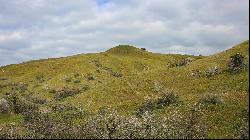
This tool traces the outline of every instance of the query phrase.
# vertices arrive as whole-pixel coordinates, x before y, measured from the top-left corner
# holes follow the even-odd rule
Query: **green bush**
[[[223,99],[221,98],[217,95],[209,93],[208,93],[204,95],[200,98],[200,103],[205,104],[218,104],[223,103]]]
[[[0,113],[9,113],[11,109],[9,108],[11,108],[7,100],[3,98],[0,98]]]
[[[146,112],[150,112],[156,109],[160,109],[166,106],[168,106],[172,104],[178,103],[179,99],[177,95],[171,92],[166,91],[164,92],[163,92],[161,96],[156,99],[147,100],[146,102],[142,103],[143,104],[139,106],[135,112],[137,117],[138,116],[140,117]]]
[[[184,66],[192,62],[193,60],[194,62],[194,59],[189,57],[185,58],[183,58],[175,61],[171,63],[170,62],[170,66],[171,68],[176,67]]]
[[[64,88],[54,90],[51,92],[55,94],[55,98],[56,100],[60,100],[64,98],[78,94],[82,91],[81,90],[77,88],[73,88],[63,87]]]
[[[232,55],[230,58],[229,64],[228,64],[230,72],[238,72],[240,70],[245,66],[244,61],[244,56],[241,54],[239,53],[235,53],[237,54]]]
[[[0,125],[0,139],[21,139],[25,137],[22,135],[21,136],[21,131],[20,127],[16,124],[15,123],[12,123],[8,124]]]
[[[13,108],[15,113],[19,113],[23,114],[29,112],[31,112],[35,110],[38,110],[38,105],[27,100],[21,97],[16,97],[18,98],[14,98],[13,103]]]
[[[32,94],[29,94],[25,96],[27,100],[28,100],[36,104],[44,104],[48,101],[46,99]]]
[[[221,73],[221,71],[219,67],[217,66],[213,67],[212,67],[205,71],[205,73],[206,77],[210,77]]]

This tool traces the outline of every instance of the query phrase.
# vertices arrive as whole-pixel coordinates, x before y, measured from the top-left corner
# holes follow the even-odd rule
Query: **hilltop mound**
[[[108,53],[119,55],[139,55],[146,54],[146,51],[142,49],[137,48],[133,46],[127,45],[120,45],[116,46],[106,51]]]

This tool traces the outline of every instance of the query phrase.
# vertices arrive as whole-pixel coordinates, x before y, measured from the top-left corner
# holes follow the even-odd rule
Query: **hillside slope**
[[[150,112],[159,117],[168,117],[171,112],[189,112],[192,107],[198,103],[204,105],[199,113],[201,113],[200,119],[205,122],[207,130],[204,137],[209,138],[235,138],[245,136],[245,131],[250,127],[245,125],[249,123],[248,117],[249,67],[248,55],[249,49],[249,40],[239,44],[230,49],[214,55],[208,56],[200,56],[165,54],[159,54],[153,53],[127,45],[119,46],[113,48],[105,52],[89,54],[83,54],[67,57],[33,61],[0,67],[0,99],[6,99],[10,107],[9,111],[0,114],[0,125],[4,126],[13,122],[17,123],[17,125],[25,123],[27,118],[25,112],[33,110],[34,105],[37,111],[43,113],[57,116],[58,119],[66,114],[72,113],[73,108],[81,108],[84,112],[84,117],[72,116],[75,123],[81,122],[96,114],[105,108],[109,108],[117,110],[118,114],[125,116],[142,115],[146,112]],[[244,58],[244,66],[240,71],[233,73],[229,71],[229,67],[230,57],[237,53],[240,53]],[[16,101],[21,103],[15,108]]]

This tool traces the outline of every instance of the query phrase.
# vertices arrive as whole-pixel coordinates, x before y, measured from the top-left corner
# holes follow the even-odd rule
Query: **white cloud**
[[[71,55],[80,53],[104,51],[118,44],[129,44],[144,47],[155,52],[168,53],[197,54],[209,55],[227,48],[233,45],[249,38],[249,0],[184,0],[179,1],[173,0],[128,0],[124,1],[110,0],[76,0],[72,1],[64,0],[21,0],[17,1],[13,0],[0,0],[0,65],[4,65],[12,63],[17,63],[28,60],[51,57],[55,57]]]

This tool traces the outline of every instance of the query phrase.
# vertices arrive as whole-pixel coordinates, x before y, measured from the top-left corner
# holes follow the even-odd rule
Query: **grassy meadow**
[[[209,56],[200,56],[173,54],[166,54],[152,53],[142,49],[127,45],[120,45],[103,52],[98,53],[80,54],[67,57],[38,60],[4,66],[0,67],[0,138],[112,138],[217,138],[249,138],[249,62],[249,41],[245,41],[225,51]]]

